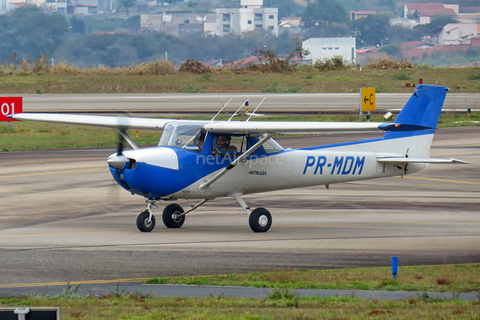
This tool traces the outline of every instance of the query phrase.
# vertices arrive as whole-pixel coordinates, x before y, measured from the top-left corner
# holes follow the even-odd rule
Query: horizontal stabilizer
[[[384,163],[397,163],[401,164],[410,163],[420,163],[441,164],[451,163],[464,164],[472,164],[469,162],[452,158],[448,159],[434,158],[409,158],[401,157],[403,158],[397,157],[389,157],[387,158],[379,158],[378,157],[377,162]]]

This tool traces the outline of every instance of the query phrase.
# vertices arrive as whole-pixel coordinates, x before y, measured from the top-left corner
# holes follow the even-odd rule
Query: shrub
[[[411,80],[412,78],[405,73],[403,72],[401,73],[399,73],[392,76],[393,79],[396,80]]]
[[[377,60],[373,61],[370,61],[369,65],[367,65],[371,68],[382,69],[396,69],[417,68],[426,68],[426,65],[421,65],[415,64],[410,61],[406,59],[399,61],[395,59],[385,58]]]
[[[335,70],[339,70],[346,69],[346,66],[341,56],[335,56],[329,59],[319,59],[315,60],[313,67],[321,71]]]
[[[185,62],[180,65],[179,71],[184,72],[196,73],[197,74],[210,73],[212,72],[212,68],[210,66],[206,65],[195,59],[187,59]]]

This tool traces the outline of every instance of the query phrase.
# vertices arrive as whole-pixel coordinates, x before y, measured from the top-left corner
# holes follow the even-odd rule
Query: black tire
[[[185,220],[185,215],[180,216],[178,219],[175,219],[171,216],[175,213],[183,213],[184,211],[182,207],[180,205],[176,204],[171,204],[167,206],[166,206],[164,210],[162,215],[162,219],[164,224],[167,228],[179,228],[184,224]]]
[[[257,208],[251,212],[249,219],[249,224],[252,231],[257,232],[266,232],[270,229],[272,222],[272,217],[270,213],[267,209],[263,208]]]
[[[136,224],[137,222],[137,228],[142,232],[150,232],[154,229],[155,225],[155,218],[152,214],[152,217],[150,223],[148,223],[149,213],[148,209],[143,212],[142,213],[141,212],[137,218]]]

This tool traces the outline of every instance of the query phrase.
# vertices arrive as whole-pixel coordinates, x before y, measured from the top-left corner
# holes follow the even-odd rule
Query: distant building
[[[471,44],[471,38],[476,37],[479,31],[479,26],[475,23],[455,23],[451,24],[447,24],[442,29],[441,27],[437,29],[437,44],[444,46],[452,45]]]
[[[312,61],[312,65],[317,60],[321,60],[330,59],[336,56],[341,56],[344,61],[353,63],[354,65],[356,62],[356,39],[352,37],[347,38],[313,38],[306,40],[302,42],[302,48],[307,50],[311,53],[304,58]]]
[[[77,14],[83,14],[96,13],[98,10],[98,0],[80,0],[78,1],[77,2],[77,6],[75,12]]]
[[[351,21],[360,19],[368,16],[371,15],[377,14],[377,12],[375,11],[350,11],[350,19]]]
[[[282,32],[287,32],[291,35],[295,35],[300,34],[301,30],[301,17],[285,17],[281,19],[279,26],[279,34],[284,33]]]
[[[177,36],[181,36],[193,33],[208,33],[213,34],[215,31],[215,21],[216,17],[214,13],[208,14],[198,14],[180,11],[182,12],[173,12],[158,14],[142,14],[140,17],[140,25],[142,30],[155,31],[160,31]]]
[[[454,17],[458,16],[459,10],[459,5],[451,5],[439,3],[409,3],[404,5],[404,18],[408,18],[417,15],[419,19],[420,24],[427,24],[431,22],[431,18],[437,15],[450,15]]]
[[[223,36],[230,33],[237,34],[250,31],[259,30],[268,30],[278,37],[278,8],[262,8],[263,0],[241,0],[241,8],[216,8],[216,35]]]

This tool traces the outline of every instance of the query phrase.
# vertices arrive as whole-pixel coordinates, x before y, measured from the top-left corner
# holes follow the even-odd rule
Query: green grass
[[[205,285],[237,286],[297,289],[330,289],[363,290],[408,291],[424,292],[428,291],[441,292],[480,292],[480,264],[462,265],[419,266],[407,267],[401,267],[396,281],[393,280],[390,268],[376,268],[317,270],[275,271],[260,273],[201,276],[168,277],[154,278],[146,281],[146,283]]]
[[[118,136],[115,130],[103,128],[56,124],[29,122],[11,122],[12,129],[8,131],[6,123],[0,123],[0,151],[44,150],[65,149],[99,147],[113,147],[117,145]],[[330,114],[326,115],[290,115],[274,117],[265,116],[252,118],[250,121],[359,121],[358,114]],[[457,112],[459,113],[450,113],[442,115],[439,122],[439,127],[464,126],[480,125],[480,123],[468,122],[466,113]],[[138,132],[138,138],[135,131],[131,130],[129,133],[133,140],[139,145],[154,145],[158,143],[161,135],[161,131],[149,131],[143,130]],[[373,115],[371,121],[378,122],[384,122],[382,117],[378,115]],[[480,121],[480,113],[473,113],[471,117],[472,121]],[[189,119],[209,120],[212,118],[204,116],[202,117],[185,117]],[[242,115],[235,118],[235,120],[244,120],[248,118]],[[227,120],[229,116],[218,116],[218,120]]]
[[[271,287],[266,298],[259,299],[247,298],[227,298],[222,295],[203,298],[158,298],[137,292],[129,293],[119,286],[107,296],[96,297],[78,295],[82,290],[81,285],[69,286],[60,294],[53,296],[4,297],[0,298],[0,307],[60,307],[62,319],[230,319],[401,319],[478,319],[480,315],[480,297],[475,301],[458,301],[454,293],[451,299],[440,299],[425,293],[427,291],[448,291],[452,292],[473,291],[480,292],[480,264],[468,264],[466,265],[455,265],[400,267],[397,283],[391,279],[390,268],[377,268],[295,271],[276,271],[260,273],[169,278],[156,278],[152,283],[172,283],[210,285],[241,285]],[[416,297],[401,301],[383,301],[355,298],[355,291],[351,297],[300,297],[297,288],[313,288],[398,290],[413,288],[417,291]]]
[[[454,300],[444,301],[433,299],[426,299],[421,296],[400,302],[357,299],[353,297],[329,298],[300,298],[296,297],[267,299],[213,297],[203,298],[157,298],[132,294],[112,295],[105,297],[98,297],[72,298],[61,296],[47,298],[35,296],[24,298],[0,298],[0,307],[27,307],[32,306],[59,307],[62,320],[81,319],[123,319],[127,320],[140,319],[144,320],[157,319],[239,319],[243,320],[262,319],[437,319],[477,319],[480,315],[480,301],[462,302]]]

